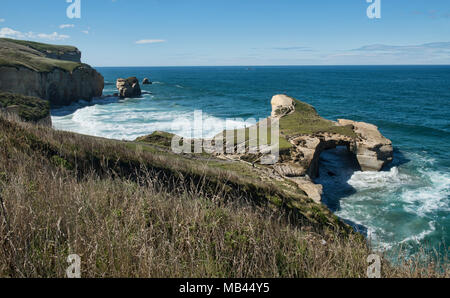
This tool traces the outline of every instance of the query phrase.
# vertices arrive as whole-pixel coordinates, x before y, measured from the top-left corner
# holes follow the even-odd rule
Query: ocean
[[[342,118],[374,123],[385,136],[392,140],[395,148],[393,163],[380,173],[359,172],[345,150],[339,148],[325,152],[321,157],[321,174],[316,182],[324,185],[324,203],[338,216],[351,224],[368,238],[375,249],[389,252],[401,247],[413,254],[419,244],[431,249],[439,249],[441,253],[448,256],[450,240],[450,66],[307,66],[275,67],[148,67],[96,68],[105,78],[105,96],[116,93],[115,80],[120,77],[136,76],[141,80],[147,76],[154,84],[141,86],[144,93],[142,98],[121,100],[113,97],[86,102],[81,101],[73,105],[52,110],[52,121],[56,129],[109,138],[131,140],[158,130],[171,132],[190,137],[189,121],[193,119],[194,111],[201,110],[204,118],[203,137],[210,137],[221,131],[226,119],[232,118],[234,127],[244,127],[251,118],[258,119],[267,117],[271,112],[270,100],[273,95],[283,93],[313,105],[323,117],[332,120]],[[327,175],[331,171],[337,175]]]

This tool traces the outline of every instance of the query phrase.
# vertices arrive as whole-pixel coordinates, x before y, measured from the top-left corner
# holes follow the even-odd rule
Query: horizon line
[[[317,67],[340,66],[450,66],[450,62],[449,64],[322,64],[304,64],[294,65],[296,64],[288,65],[275,65],[277,64],[272,65],[268,64],[269,65],[157,65],[149,66],[151,65],[143,66],[130,65],[126,66],[105,66],[93,65],[93,67],[116,68],[134,67],[138,68],[159,67]]]

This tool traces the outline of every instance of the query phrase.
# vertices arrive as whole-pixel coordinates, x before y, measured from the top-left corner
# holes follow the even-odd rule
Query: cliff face
[[[104,77],[88,65],[80,63],[81,53],[77,48],[68,46],[56,46],[24,41],[5,39],[0,39],[0,91],[23,94],[29,96],[35,96],[49,101],[53,105],[67,105],[73,102],[81,99],[86,100],[90,100],[94,97],[101,96],[104,86]]]
[[[0,67],[0,90],[13,93],[17,93],[29,96],[35,96],[44,99],[49,100],[52,105],[68,105],[80,99],[91,100],[92,98],[101,96],[104,85],[104,79],[100,74],[90,67],[86,65],[82,65],[71,72],[56,68],[50,72],[37,72],[24,67]]]
[[[70,61],[74,62],[81,63],[81,53],[77,48],[73,48],[73,49],[62,51],[47,49],[49,50],[44,50],[40,53],[42,53],[48,58],[52,59]]]

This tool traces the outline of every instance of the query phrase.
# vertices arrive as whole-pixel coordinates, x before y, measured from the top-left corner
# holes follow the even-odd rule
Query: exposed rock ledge
[[[383,136],[375,125],[362,122],[356,122],[351,120],[339,119],[337,123],[333,123],[334,127],[351,128],[355,135],[343,134],[330,130],[319,131],[313,134],[302,134],[298,136],[292,136],[288,137],[288,141],[293,145],[293,150],[291,150],[291,158],[284,162],[275,166],[277,170],[286,176],[292,176],[294,177],[308,175],[313,178],[317,177],[319,171],[318,166],[320,154],[326,150],[335,148],[339,146],[345,146],[351,152],[355,154],[362,171],[380,171],[384,166],[392,161],[393,157],[393,151],[392,142]],[[296,111],[299,101],[284,95],[276,95],[272,100],[272,119],[278,119],[281,123],[281,129],[283,129],[282,118],[287,116]]]

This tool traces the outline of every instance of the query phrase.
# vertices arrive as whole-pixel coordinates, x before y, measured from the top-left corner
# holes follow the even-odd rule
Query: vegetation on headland
[[[0,110],[7,112],[16,113],[22,120],[27,121],[36,122],[50,116],[50,106],[48,101],[35,97],[27,96],[5,92],[0,92]]]
[[[28,41],[0,38],[0,66],[15,67],[25,67],[31,70],[42,72],[50,72],[56,68],[71,72],[84,64],[81,63],[70,61],[48,58],[44,52],[62,53],[76,50],[76,47],[44,44]]]
[[[8,38],[1,38],[0,40],[2,40],[10,42],[29,47],[36,50],[40,52],[59,52],[63,53],[66,52],[77,51],[77,48],[73,46],[63,45],[55,45],[24,40],[20,40]]]
[[[82,277],[366,277],[367,265],[366,258],[371,253],[362,237],[350,230],[325,208],[308,200],[305,195],[289,189],[287,185],[258,181],[258,177],[241,175],[248,165],[190,156],[175,155],[149,143],[121,142],[54,130],[0,117],[0,276],[23,277],[64,277],[69,254],[75,253],[81,256]],[[395,267],[383,262],[382,277],[420,277],[449,276],[449,271],[436,270],[439,264],[422,267],[414,262]]]
[[[154,145],[160,146],[165,148],[167,149],[171,147],[172,139],[175,135],[170,133],[160,131],[156,131],[152,133],[152,134],[140,137],[136,139],[136,142],[148,143]]]
[[[313,106],[295,99],[294,98],[295,107],[295,111],[292,113],[280,119],[280,133],[287,137],[304,134],[329,133],[334,133],[352,137],[357,137],[351,127],[343,126],[338,126],[333,122],[321,117],[317,112]]]

